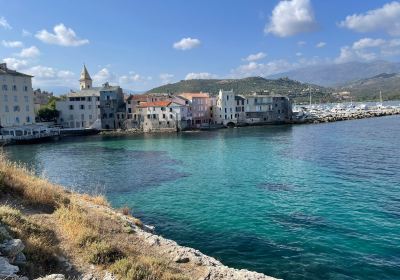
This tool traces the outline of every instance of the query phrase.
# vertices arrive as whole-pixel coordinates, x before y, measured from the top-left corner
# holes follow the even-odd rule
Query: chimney
[[[0,70],[2,70],[6,71],[7,69],[7,64],[5,63],[0,63]]]

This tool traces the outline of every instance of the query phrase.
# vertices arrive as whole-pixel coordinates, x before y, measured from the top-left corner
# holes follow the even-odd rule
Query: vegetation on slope
[[[392,74],[383,73],[372,77],[359,80],[345,84],[346,85],[341,86],[341,90],[345,90],[350,91],[353,97],[358,100],[371,100],[375,101],[379,100],[379,92],[382,91],[382,96],[384,100],[396,100],[400,99],[400,73],[394,73]]]
[[[250,78],[236,79],[203,79],[183,80],[179,82],[165,85],[152,89],[147,93],[168,93],[175,94],[185,92],[207,92],[213,95],[218,94],[219,90],[233,90],[237,94],[248,94],[254,92],[264,92],[272,94],[278,94],[287,95],[297,101],[307,100],[310,90],[315,97],[319,98],[323,101],[329,101],[332,97],[329,89],[315,85],[301,83],[287,78],[282,78],[274,80],[262,78],[263,77],[248,77]]]
[[[79,277],[88,271],[93,272],[89,267],[94,264],[99,275],[105,270],[113,272],[120,279],[137,279],[160,280],[190,279],[186,276],[190,270],[184,271],[174,263],[163,258],[157,252],[146,246],[136,238],[130,223],[141,225],[140,221],[130,216],[126,216],[130,222],[120,218],[109,208],[106,200],[102,197],[92,197],[69,192],[58,186],[50,183],[46,180],[37,177],[27,169],[10,162],[0,154],[0,225],[5,225],[14,238],[18,238],[22,240],[26,247],[24,251],[27,257],[27,262],[22,270],[23,274],[30,278],[34,278],[52,273],[63,273],[70,277]],[[73,268],[66,269],[63,259],[67,259]],[[127,209],[123,209],[123,213],[129,215]]]

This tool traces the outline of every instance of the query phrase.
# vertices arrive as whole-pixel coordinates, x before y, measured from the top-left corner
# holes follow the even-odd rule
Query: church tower
[[[87,70],[85,65],[84,65],[81,73],[79,83],[80,81],[80,88],[81,90],[88,89],[92,88],[92,80]]]

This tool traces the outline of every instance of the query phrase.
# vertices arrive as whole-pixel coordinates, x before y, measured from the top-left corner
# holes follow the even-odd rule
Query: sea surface
[[[96,136],[72,138],[52,143],[24,146],[10,146],[5,149],[11,158],[28,164],[39,174],[76,191],[105,194],[115,207],[130,206],[135,216],[156,227],[156,232],[181,244],[195,248],[222,261],[225,265],[253,270],[283,279],[400,279],[400,116],[385,117],[314,125],[249,127],[202,132],[143,135],[116,138]]]

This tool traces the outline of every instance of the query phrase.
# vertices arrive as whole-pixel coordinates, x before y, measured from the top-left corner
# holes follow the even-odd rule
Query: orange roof
[[[139,107],[147,108],[148,107],[166,107],[170,105],[171,103],[171,101],[158,101],[154,102],[145,102],[140,104]]]
[[[187,99],[192,100],[194,98],[209,98],[209,94],[208,93],[204,93],[200,92],[201,93],[182,93],[178,95],[182,96]]]

